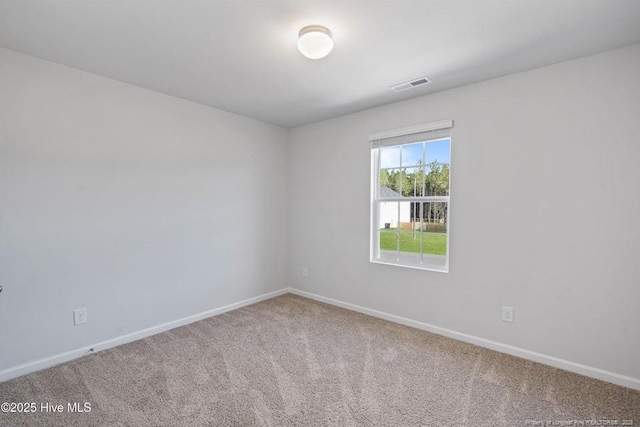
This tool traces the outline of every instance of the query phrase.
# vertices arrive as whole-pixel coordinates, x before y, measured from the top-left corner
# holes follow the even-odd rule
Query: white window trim
[[[453,162],[451,158],[449,165],[449,196],[435,197],[447,202],[447,225],[445,265],[441,266],[433,264],[416,264],[399,260],[391,261],[377,257],[379,249],[378,234],[379,200],[379,173],[380,167],[379,150],[371,149],[370,203],[370,262],[376,264],[387,265],[445,273],[449,273],[450,261],[451,195],[452,166]],[[369,137],[370,143],[377,140],[390,138],[443,129],[450,129],[454,126],[452,118],[438,121],[390,130],[371,133]],[[423,197],[404,197],[400,200],[390,199],[385,198],[384,201],[401,201],[406,202],[424,201]],[[452,152],[450,145],[450,157]],[[450,144],[452,140],[450,135]]]

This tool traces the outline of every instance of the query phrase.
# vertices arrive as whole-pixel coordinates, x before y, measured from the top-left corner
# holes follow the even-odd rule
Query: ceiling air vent
[[[425,76],[411,81],[398,84],[391,87],[392,91],[398,92],[424,85],[431,83],[430,77]]]

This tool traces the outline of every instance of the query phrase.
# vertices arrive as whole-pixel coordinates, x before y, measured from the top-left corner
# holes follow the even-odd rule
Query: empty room
[[[0,0],[0,426],[640,426],[640,0],[213,1],[209,0]]]

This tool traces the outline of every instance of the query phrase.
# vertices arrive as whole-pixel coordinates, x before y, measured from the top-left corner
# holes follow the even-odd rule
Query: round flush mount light
[[[300,29],[297,47],[301,53],[308,58],[313,59],[319,59],[324,57],[330,53],[334,46],[331,31],[326,27],[318,25],[310,25]]]

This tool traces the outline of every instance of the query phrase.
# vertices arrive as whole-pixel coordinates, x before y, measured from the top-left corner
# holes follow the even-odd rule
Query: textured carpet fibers
[[[550,421],[562,426],[584,423],[632,420],[640,426],[640,392],[588,378],[390,322],[291,295],[286,295],[230,312],[0,384],[0,402],[36,402],[39,411],[27,414],[0,413],[0,425],[103,426],[314,426],[318,425],[353,426],[495,426],[544,425]],[[67,406],[69,402],[91,403],[90,413],[70,413]],[[63,404],[63,413],[41,412],[41,403]]]

